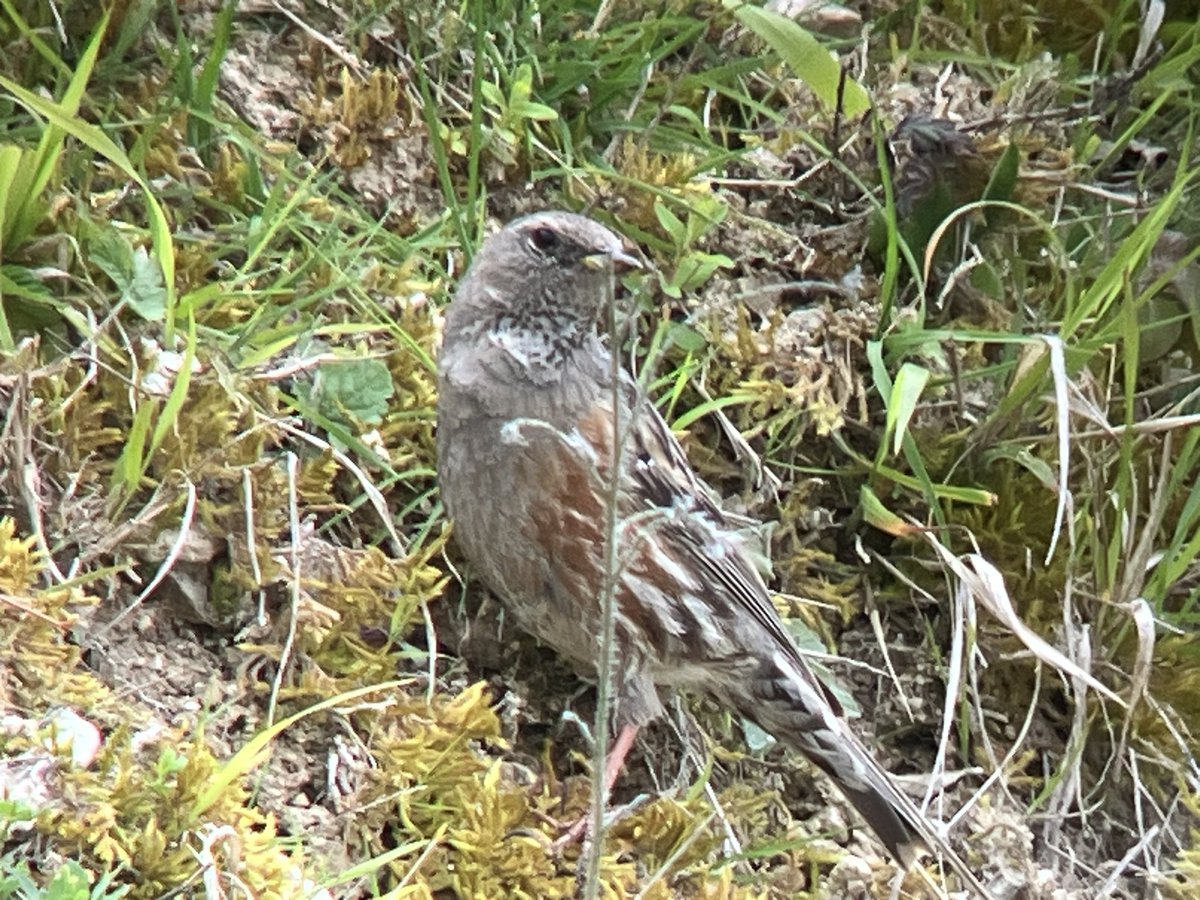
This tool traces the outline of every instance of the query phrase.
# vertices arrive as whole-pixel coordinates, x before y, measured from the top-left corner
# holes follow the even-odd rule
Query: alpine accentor
[[[584,669],[596,670],[601,603],[606,581],[605,533],[612,479],[616,478],[615,719],[621,730],[606,772],[614,778],[638,728],[663,713],[659,688],[706,692],[805,754],[830,776],[896,857],[907,867],[924,843],[944,851],[956,869],[963,865],[850,731],[835,697],[814,676],[781,622],[748,548],[693,470],[669,428],[632,377],[622,370],[615,391],[612,358],[596,327],[612,290],[614,270],[638,265],[613,232],[589,218],[565,212],[543,212],[517,219],[483,243],[448,309],[439,366],[438,465],[441,495],[454,524],[454,537],[471,564],[524,628]]]

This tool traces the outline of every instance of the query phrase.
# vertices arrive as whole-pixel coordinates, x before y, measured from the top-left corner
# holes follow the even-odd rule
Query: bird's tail
[[[753,675],[738,680],[728,700],[740,713],[790,746],[801,752],[830,777],[905,870],[915,864],[923,850],[935,851],[960,877],[966,886],[982,897],[989,897],[987,891],[932,824],[900,790],[844,722],[839,702],[803,663],[779,651],[761,659]]]

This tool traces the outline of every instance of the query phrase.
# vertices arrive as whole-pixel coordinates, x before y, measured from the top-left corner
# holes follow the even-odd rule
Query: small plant
[[[695,246],[700,239],[723,221],[728,208],[714,196],[706,194],[689,198],[685,219],[681,219],[660,200],[655,203],[654,210],[660,224],[670,239],[674,258],[678,261],[670,277],[660,274],[660,287],[666,295],[676,299],[701,287],[720,269],[733,268],[734,261],[726,255],[698,250]]]
[[[520,64],[511,75],[507,95],[496,82],[482,81],[480,87],[486,104],[485,108],[492,120],[490,127],[485,128],[488,149],[505,167],[515,165],[524,146],[530,137],[531,123],[555,121],[559,116],[554,109],[531,99],[533,87],[533,72],[530,64]]]

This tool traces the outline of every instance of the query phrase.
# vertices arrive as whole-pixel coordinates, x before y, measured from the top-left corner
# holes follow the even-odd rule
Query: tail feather
[[[803,754],[830,777],[905,870],[914,866],[926,849],[937,854],[957,873],[965,886],[984,899],[991,895],[928,819],[899,788],[847,726],[825,688],[805,666],[799,666],[789,657],[779,653],[761,661],[754,675],[738,682],[738,693],[727,698],[740,713]]]

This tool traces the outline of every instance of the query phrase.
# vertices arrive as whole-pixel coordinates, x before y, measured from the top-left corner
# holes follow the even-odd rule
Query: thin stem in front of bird
[[[609,713],[612,702],[613,649],[615,640],[615,612],[617,581],[619,574],[618,545],[617,537],[622,460],[625,442],[624,429],[630,424],[621,422],[621,388],[619,355],[614,351],[610,356],[611,407],[613,411],[613,436],[605,495],[604,583],[600,600],[600,644],[597,665],[597,704],[594,733],[590,848],[588,854],[584,897],[588,900],[598,900],[600,885],[600,865],[603,851],[604,815],[608,801],[607,757],[608,749]],[[606,290],[605,306],[610,336],[616,334],[616,309],[614,284],[610,278]]]

